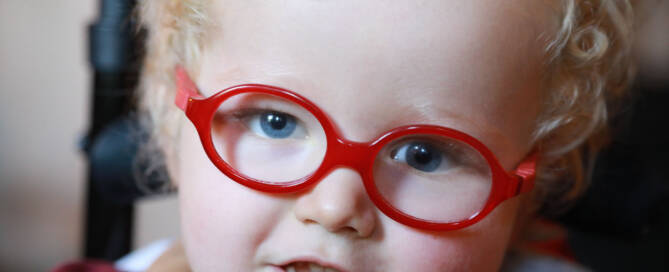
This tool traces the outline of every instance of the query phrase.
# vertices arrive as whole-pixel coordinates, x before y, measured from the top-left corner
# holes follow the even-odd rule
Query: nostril
[[[323,222],[319,222],[316,220],[309,218],[303,218],[299,219],[305,224],[314,224],[322,226],[330,232],[335,233],[353,233],[357,234],[360,232],[355,227],[347,224],[348,220],[337,222],[329,221]]]
[[[306,224],[317,224],[319,223],[314,220],[310,219],[303,219],[302,222],[304,222]]]
[[[345,226],[340,228],[331,231],[335,232],[350,233],[358,234],[359,233],[357,229],[353,227],[349,226]]]

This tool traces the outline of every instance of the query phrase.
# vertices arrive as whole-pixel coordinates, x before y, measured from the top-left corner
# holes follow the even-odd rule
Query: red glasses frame
[[[372,202],[387,216],[404,225],[425,230],[444,231],[460,229],[471,225],[481,220],[502,202],[515,196],[533,190],[537,156],[535,152],[524,159],[515,170],[507,173],[490,150],[474,137],[453,129],[434,125],[412,125],[395,128],[383,134],[375,140],[366,143],[354,142],[342,137],[331,119],[314,104],[298,94],[278,87],[258,84],[247,84],[234,86],[220,91],[205,99],[182,67],[176,67],[177,94],[174,103],[182,110],[195,126],[207,155],[217,168],[234,181],[253,189],[269,193],[290,193],[299,191],[313,185],[338,167],[348,167],[357,171],[361,176],[364,187]],[[466,219],[456,222],[443,223],[425,220],[411,216],[399,210],[386,201],[375,186],[372,168],[376,157],[384,145],[395,139],[412,134],[426,134],[446,136],[464,142],[477,150],[489,164],[492,176],[492,187],[485,205],[480,211]],[[316,117],[324,129],[327,142],[327,148],[324,159],[316,171],[305,177],[291,182],[277,184],[247,177],[226,163],[218,154],[211,139],[211,121],[219,105],[228,98],[238,94],[248,92],[261,93],[280,97],[303,107]]]

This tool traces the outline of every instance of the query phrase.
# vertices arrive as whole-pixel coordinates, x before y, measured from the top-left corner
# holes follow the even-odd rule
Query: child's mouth
[[[293,262],[281,267],[284,271],[289,272],[340,272],[340,271],[334,268],[330,267],[325,267],[313,262]]]

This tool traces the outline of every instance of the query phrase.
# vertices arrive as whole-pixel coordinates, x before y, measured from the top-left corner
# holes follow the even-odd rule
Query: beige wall
[[[0,0],[0,271],[48,271],[50,267],[65,260],[78,258],[81,251],[82,238],[85,171],[85,158],[78,149],[77,142],[87,129],[89,109],[89,72],[86,57],[86,27],[97,15],[97,0]],[[145,244],[153,239],[173,235],[176,231],[176,214],[174,201],[152,200],[140,205],[139,213],[138,245]],[[156,226],[168,225],[167,230]]]
[[[77,148],[77,140],[84,131],[87,120],[88,76],[85,55],[84,26],[95,14],[95,1],[67,0],[49,1],[27,0],[1,0],[0,5],[0,242],[0,271],[43,271],[61,260],[75,258],[79,253],[82,227],[81,218],[83,196],[84,160]]]

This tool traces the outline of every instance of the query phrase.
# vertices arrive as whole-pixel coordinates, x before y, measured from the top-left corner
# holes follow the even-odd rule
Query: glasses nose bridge
[[[332,150],[332,159],[333,167],[348,167],[358,171],[361,175],[367,170],[370,151],[370,145],[367,143],[350,141],[345,139],[337,139]]]

